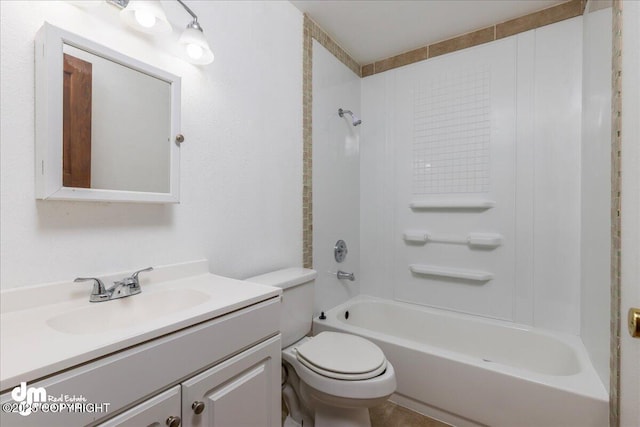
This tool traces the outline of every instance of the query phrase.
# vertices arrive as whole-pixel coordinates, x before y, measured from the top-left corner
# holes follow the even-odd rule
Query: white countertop
[[[84,286],[71,282],[4,291],[0,295],[2,306],[0,314],[0,391],[6,391],[18,385],[21,381],[32,382],[40,378],[143,342],[280,295],[281,289],[208,274],[206,260],[161,268],[146,276],[140,275],[142,294],[106,302],[89,303],[90,283]],[[72,316],[73,311],[86,312],[110,303],[117,313],[120,308],[125,316],[134,299],[143,295],[147,298],[188,288],[194,295],[207,294],[203,301],[189,307],[172,311],[172,307],[167,307],[167,312],[153,319],[134,322],[102,331],[99,316],[94,325],[79,333],[60,332],[49,325],[49,320],[61,315]],[[108,288],[112,283],[105,281]]]

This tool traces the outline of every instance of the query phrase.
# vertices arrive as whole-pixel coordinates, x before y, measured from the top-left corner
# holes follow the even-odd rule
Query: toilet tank
[[[283,291],[280,324],[280,329],[282,336],[282,345],[284,349],[308,334],[311,330],[313,314],[314,288],[314,280],[317,276],[317,272],[311,269],[301,268],[288,268],[244,279],[247,281],[281,288]]]

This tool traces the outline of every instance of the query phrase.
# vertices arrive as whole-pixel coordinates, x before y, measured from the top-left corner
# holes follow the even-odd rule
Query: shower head
[[[350,115],[352,119],[352,124],[353,126],[357,126],[361,124],[362,120],[357,117],[353,112],[349,110],[345,110],[341,108],[339,108],[338,113],[339,117],[343,117],[345,113],[346,114]]]

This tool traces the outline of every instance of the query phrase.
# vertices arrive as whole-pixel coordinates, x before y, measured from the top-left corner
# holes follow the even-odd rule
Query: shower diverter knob
[[[335,245],[334,248],[334,257],[336,262],[341,263],[344,261],[347,255],[348,251],[346,243],[344,240],[338,240]]]

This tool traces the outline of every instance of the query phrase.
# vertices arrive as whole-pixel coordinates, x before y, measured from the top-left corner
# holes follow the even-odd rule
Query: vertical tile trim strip
[[[305,13],[303,25],[303,237],[303,267],[308,268],[312,268],[312,259],[313,237],[312,227],[313,221],[312,198],[312,84],[312,49],[311,22]]]
[[[612,74],[612,99],[611,176],[611,320],[610,365],[610,408],[609,427],[619,427],[620,401],[620,332],[621,328],[620,309],[621,304],[620,295],[621,282],[620,278],[621,268],[621,220],[620,216],[621,198],[621,132],[622,110],[621,106],[622,54],[623,1],[619,0],[614,0],[612,13],[613,17]]]

